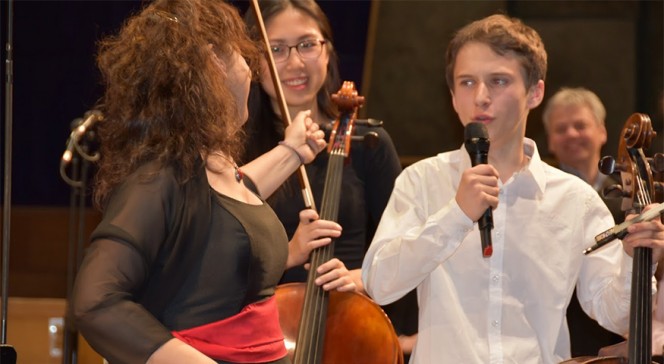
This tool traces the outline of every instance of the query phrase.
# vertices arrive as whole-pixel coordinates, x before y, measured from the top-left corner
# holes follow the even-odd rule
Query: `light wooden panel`
[[[7,330],[7,344],[13,347],[17,353],[17,363],[22,364],[62,364],[64,332],[64,316],[67,302],[63,299],[51,298],[26,298],[10,297],[8,305]],[[94,352],[83,338],[79,336],[78,341],[78,364],[103,364],[103,359]]]

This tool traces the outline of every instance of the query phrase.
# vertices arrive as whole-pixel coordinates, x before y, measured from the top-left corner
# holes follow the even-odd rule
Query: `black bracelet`
[[[301,164],[305,164],[305,160],[295,148],[284,141],[281,141],[277,144],[287,148],[294,152],[295,154],[298,158]]]

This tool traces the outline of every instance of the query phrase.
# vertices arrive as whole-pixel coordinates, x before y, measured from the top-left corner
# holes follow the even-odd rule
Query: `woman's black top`
[[[193,178],[183,184],[178,183],[171,168],[156,170],[148,164],[129,177],[114,193],[99,225],[92,234],[92,241],[78,274],[74,290],[72,310],[78,329],[96,351],[112,363],[144,363],[155,350],[172,338],[171,331],[185,329],[221,320],[238,313],[247,304],[261,300],[272,295],[285,266],[288,252],[286,234],[278,219],[268,204],[254,205],[243,203],[217,193],[210,187],[203,166]],[[249,188],[255,189],[249,180],[245,179]]]

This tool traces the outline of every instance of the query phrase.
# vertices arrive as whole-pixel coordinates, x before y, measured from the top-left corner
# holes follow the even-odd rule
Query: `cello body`
[[[355,292],[342,292],[332,291],[329,295],[326,329],[323,343],[322,364],[344,364],[391,363],[398,364],[403,363],[403,357],[397,337],[393,330],[387,329],[392,327],[390,320],[380,307],[368,297]],[[289,355],[292,360],[296,342],[304,300],[304,291],[307,286],[303,283],[289,283],[277,287],[276,296],[279,309],[280,321]]]

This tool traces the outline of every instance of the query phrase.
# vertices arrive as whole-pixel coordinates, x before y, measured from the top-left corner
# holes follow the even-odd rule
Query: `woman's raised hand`
[[[310,163],[314,159],[316,155],[324,149],[326,145],[324,138],[324,133],[314,121],[311,117],[311,111],[307,110],[298,113],[293,120],[291,125],[288,126],[285,131],[284,144],[292,149],[296,152],[303,163]]]

